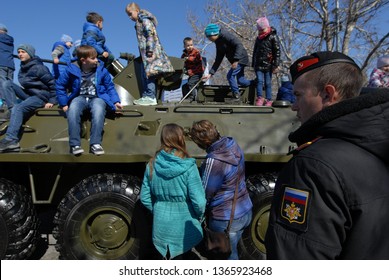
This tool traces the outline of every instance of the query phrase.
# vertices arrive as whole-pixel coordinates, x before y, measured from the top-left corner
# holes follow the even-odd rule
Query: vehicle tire
[[[106,260],[117,259],[138,259],[140,252],[141,237],[150,236],[145,230],[151,231],[151,226],[144,225],[146,213],[142,213],[143,210],[139,198],[141,183],[137,177],[119,174],[97,174],[83,180],[71,189],[61,202],[54,218],[55,227],[53,231],[53,236],[57,241],[56,248],[60,255],[60,259],[102,259]]]
[[[0,255],[1,259],[18,260],[28,259],[32,255],[35,250],[40,237],[38,227],[39,229],[39,223],[35,209],[33,206],[30,194],[26,191],[24,187],[2,178],[0,178]]]
[[[262,260],[266,259],[266,254],[265,243],[264,245],[266,231],[268,226],[269,213],[275,185],[276,177],[276,173],[267,173],[263,174],[259,174],[251,176],[246,180],[246,185],[249,191],[253,206],[253,217],[250,226],[246,228],[239,243],[240,258],[248,260]]]

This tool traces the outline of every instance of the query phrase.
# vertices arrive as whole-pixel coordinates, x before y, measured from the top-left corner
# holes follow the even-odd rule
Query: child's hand
[[[205,81],[209,79],[209,77],[210,79],[212,75],[210,74],[206,75],[205,75],[200,79],[204,81]]]
[[[123,105],[122,107],[121,103],[117,102],[116,104],[115,102],[115,106],[117,110],[119,110],[123,109]]]

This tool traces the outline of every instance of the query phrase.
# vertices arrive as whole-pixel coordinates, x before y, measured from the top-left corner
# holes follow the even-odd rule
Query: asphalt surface
[[[59,253],[56,251],[55,246],[56,241],[51,234],[47,234],[49,235],[42,235],[42,242],[41,247],[38,246],[37,250],[41,252],[41,255],[43,252],[43,254],[40,258],[40,260],[58,260],[59,258]]]

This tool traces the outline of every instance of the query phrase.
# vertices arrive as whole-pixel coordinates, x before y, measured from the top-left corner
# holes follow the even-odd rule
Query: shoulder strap
[[[231,214],[228,226],[226,230],[227,233],[229,233],[230,229],[234,216],[235,209],[237,197],[239,184],[240,183],[240,179],[241,177],[239,173],[238,177],[235,189],[233,201],[232,206]],[[238,166],[238,173],[240,170],[240,168]]]

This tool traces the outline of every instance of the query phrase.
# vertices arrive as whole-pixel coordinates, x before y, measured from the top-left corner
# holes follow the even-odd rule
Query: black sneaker
[[[105,153],[104,150],[100,144],[94,144],[90,146],[90,153],[92,153],[96,155],[103,155]]]
[[[233,97],[238,100],[240,99],[240,93],[239,92],[235,92],[231,94],[233,95]]]
[[[71,148],[71,153],[74,155],[80,155],[85,152],[84,151],[80,146],[74,146],[72,147]]]
[[[11,152],[19,152],[20,150],[20,145],[18,141],[13,140],[9,140],[5,138],[1,140],[0,141],[0,153]]]

